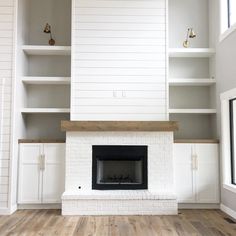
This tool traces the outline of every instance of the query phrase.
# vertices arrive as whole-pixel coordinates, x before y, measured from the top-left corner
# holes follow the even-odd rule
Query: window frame
[[[221,146],[222,166],[222,184],[223,188],[234,193],[236,193],[236,185],[232,184],[232,179],[231,164],[232,166],[231,159],[231,149],[230,128],[230,108],[229,101],[236,98],[236,88],[235,88],[225,92],[220,95],[221,105]]]
[[[233,0],[227,0],[227,7],[228,21],[228,29],[232,27],[232,26],[236,24],[236,22],[231,22],[231,1]]]
[[[236,186],[236,182],[235,169],[236,164],[235,147],[234,145],[235,141],[235,137],[236,135],[234,131],[235,126],[234,123],[234,116],[236,116],[236,111],[234,111],[233,107],[234,103],[236,100],[236,98],[232,98],[234,99],[230,99],[229,101],[230,125],[230,146],[231,168],[231,183]]]
[[[232,24],[230,22],[230,0],[224,1],[226,0],[220,0],[220,7],[219,5],[220,11],[220,31],[219,42],[221,42],[229,36],[235,31],[236,31],[236,22]]]
[[[227,8],[228,22],[228,30],[231,26],[230,13],[230,0],[227,0]]]

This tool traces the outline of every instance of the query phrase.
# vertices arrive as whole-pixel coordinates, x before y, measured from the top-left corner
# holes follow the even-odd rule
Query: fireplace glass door
[[[127,189],[147,189],[147,146],[93,146],[93,155],[92,188],[102,190]]]

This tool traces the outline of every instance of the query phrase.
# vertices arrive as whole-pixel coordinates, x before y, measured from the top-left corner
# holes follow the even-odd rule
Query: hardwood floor
[[[67,217],[61,216],[59,210],[21,210],[10,216],[0,216],[0,236],[9,235],[33,235],[31,236],[40,235],[50,236],[54,235],[105,236],[146,236],[161,235],[165,236],[174,235],[187,236],[196,235],[211,236],[236,235],[236,224],[229,222],[223,218],[229,218],[225,214],[218,210],[181,210],[179,216],[118,216],[86,217]]]

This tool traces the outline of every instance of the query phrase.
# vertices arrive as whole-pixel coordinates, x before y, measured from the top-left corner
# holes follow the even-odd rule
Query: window
[[[236,0],[220,0],[220,31],[221,33],[219,38],[220,42],[227,38],[229,35],[235,31],[236,31]]]
[[[236,97],[235,99],[231,99],[229,102],[230,107],[229,112],[230,110],[230,134],[231,152],[231,180],[232,184],[236,185]]]
[[[236,0],[228,0],[228,28],[229,28],[234,24],[236,23]]]
[[[222,182],[223,188],[228,190],[236,194],[236,88],[235,88],[221,94],[221,141],[222,163],[222,178],[223,176]]]

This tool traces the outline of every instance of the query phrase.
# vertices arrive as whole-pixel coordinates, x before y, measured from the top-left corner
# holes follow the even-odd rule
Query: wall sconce
[[[186,48],[190,47],[189,46],[189,39],[195,38],[196,36],[195,32],[194,32],[193,28],[188,28],[187,33],[186,39],[183,43],[183,46]]]
[[[50,45],[52,46],[55,45],[55,41],[52,37],[51,26],[47,23],[44,29],[44,33],[49,34],[50,34],[49,46]]]

